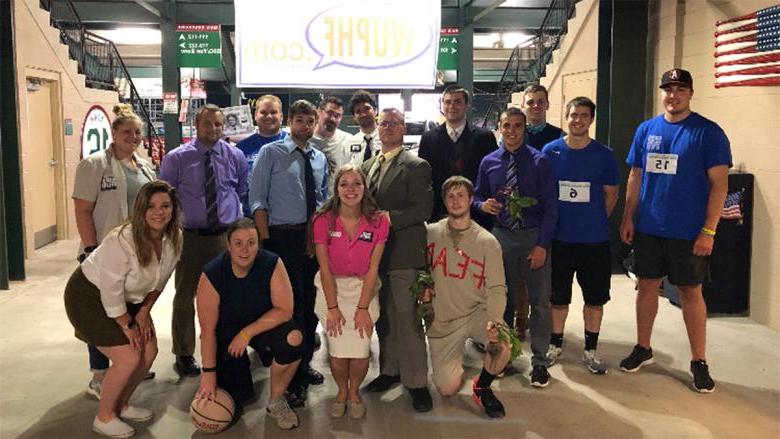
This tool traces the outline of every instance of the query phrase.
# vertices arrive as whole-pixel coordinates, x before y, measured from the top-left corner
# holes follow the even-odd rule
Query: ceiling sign
[[[178,24],[176,31],[177,57],[179,67],[210,68],[218,68],[222,66],[221,51],[221,44],[220,25],[216,24]]]
[[[302,0],[278,3],[271,9],[266,3],[253,0],[235,0],[237,79],[239,87],[358,88],[433,88],[435,84],[436,65],[439,37],[441,6],[439,0]],[[258,25],[257,17],[263,17],[262,25]]]

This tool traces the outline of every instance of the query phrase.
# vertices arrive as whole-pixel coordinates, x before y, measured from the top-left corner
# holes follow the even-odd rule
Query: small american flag
[[[780,85],[780,5],[759,10],[753,13],[723,21],[718,21],[715,34],[716,80],[715,84],[717,88],[729,86],[761,86]]]
[[[741,206],[744,191],[740,191],[736,192],[732,192],[727,195],[721,215],[721,219],[733,219],[742,220],[743,216]]]

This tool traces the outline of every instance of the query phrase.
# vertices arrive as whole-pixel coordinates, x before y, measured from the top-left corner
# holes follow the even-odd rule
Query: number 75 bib
[[[675,175],[677,170],[678,154],[672,154],[648,153],[647,156],[646,167],[645,171],[651,173],[668,174]]]

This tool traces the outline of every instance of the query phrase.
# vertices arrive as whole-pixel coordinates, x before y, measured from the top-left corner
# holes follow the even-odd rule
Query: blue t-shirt
[[[733,166],[729,141],[722,129],[715,123],[696,113],[692,113],[685,119],[676,123],[669,123],[660,115],[641,124],[637,130],[626,161],[629,166],[643,169],[636,225],[636,229],[643,233],[665,238],[693,240],[700,232],[705,220],[710,187],[707,171],[713,167],[721,165]]]
[[[592,243],[609,241],[609,226],[606,212],[604,186],[613,186],[619,184],[619,169],[612,149],[594,140],[583,149],[571,149],[562,137],[545,145],[543,152],[549,157],[558,182],[559,215],[554,239],[562,241],[577,243]]]
[[[236,144],[236,147],[240,149],[244,154],[249,165],[250,173],[253,168],[254,163],[261,148],[266,144],[283,139],[287,136],[287,132],[281,130],[279,133],[271,137],[264,137],[257,133],[255,133]]]

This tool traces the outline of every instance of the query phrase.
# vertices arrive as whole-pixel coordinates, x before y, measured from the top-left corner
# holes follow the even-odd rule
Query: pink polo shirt
[[[345,277],[361,277],[365,276],[369,268],[372,251],[376,245],[385,243],[389,233],[389,221],[386,215],[377,215],[377,219],[370,222],[361,217],[354,240],[350,239],[341,221],[337,215],[334,230],[330,230],[332,212],[315,218],[313,225],[313,240],[315,244],[327,245],[330,269],[334,276]]]

